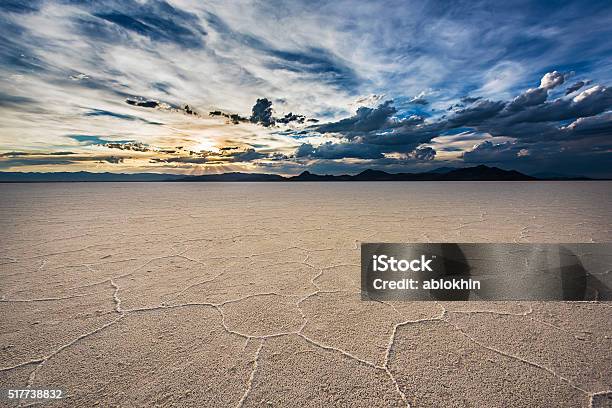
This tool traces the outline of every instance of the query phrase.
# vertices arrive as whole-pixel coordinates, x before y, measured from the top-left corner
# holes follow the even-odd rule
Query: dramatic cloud
[[[361,107],[357,109],[356,115],[346,119],[335,122],[314,126],[313,129],[323,133],[341,133],[349,139],[357,135],[377,130],[383,128],[388,122],[391,116],[397,112],[391,101],[387,101],[375,108]]]
[[[219,110],[215,110],[210,112],[209,115],[213,117],[218,116],[226,117],[226,118],[230,119],[231,123],[234,124],[238,124],[242,122],[250,122],[249,118],[244,117],[237,114],[227,113]]]
[[[213,117],[218,116],[229,118],[232,124],[238,124],[242,122],[249,122],[261,125],[265,127],[269,127],[277,124],[286,125],[293,122],[300,124],[302,124],[306,121],[311,122],[319,122],[315,119],[307,119],[304,115],[296,114],[290,112],[280,117],[274,117],[273,114],[272,102],[266,98],[259,98],[252,108],[252,115],[248,118],[235,114],[225,112],[218,110],[212,111],[208,114]],[[186,104],[186,111],[190,109]]]
[[[306,118],[302,115],[294,114],[291,112],[287,114],[280,118],[274,120],[278,123],[287,124],[292,122],[303,123],[305,123],[304,122]]]
[[[564,83],[565,79],[564,75],[556,71],[554,71],[545,74],[542,78],[540,84],[540,88],[548,90],[552,89]]]
[[[434,160],[435,156],[436,156],[436,152],[433,148],[429,147],[426,147],[422,148],[417,148],[414,152],[414,158],[421,161],[427,161]]]
[[[495,116],[506,106],[506,102],[500,101],[480,100],[468,108],[457,110],[454,115],[445,121],[445,127],[450,129],[453,128],[458,128],[468,126],[475,126]]]
[[[566,89],[565,95],[568,95],[582,88],[582,87],[591,83],[591,81],[578,81]]]
[[[251,122],[256,123],[262,124],[264,126],[270,126],[274,124],[274,119],[272,116],[272,102],[265,98],[257,99],[256,103],[252,109],[252,113],[250,118]]]
[[[248,162],[267,157],[267,155],[256,151],[255,149],[247,149],[244,151],[233,152],[227,155],[231,161],[236,162]]]
[[[305,157],[309,158],[324,159],[337,159],[350,158],[373,159],[379,159],[383,157],[380,147],[357,143],[338,143],[326,142],[316,147],[309,144],[302,144],[295,152],[296,157],[301,158]]]
[[[473,150],[464,152],[462,156],[464,160],[469,163],[497,163],[511,161],[520,157],[524,157],[528,154],[526,150],[521,150],[521,148],[509,142],[497,144],[489,141],[485,141],[474,148]]]
[[[609,140],[610,136],[612,133],[612,111],[610,111],[600,115],[591,117],[579,118],[574,121],[565,127],[561,128],[562,132],[567,132],[575,136],[600,136]]]
[[[545,102],[548,96],[548,92],[546,88],[539,87],[541,88],[529,89],[523,93],[512,100],[505,108],[509,111],[518,111],[530,106],[539,105]]]
[[[606,111],[612,109],[612,90],[600,85],[596,85],[571,98],[561,97],[548,102],[549,91],[563,83],[565,76],[555,71],[544,75],[538,88],[530,88],[509,101],[495,101],[478,98],[464,98],[464,102],[472,102],[468,107],[456,110],[449,116],[442,116],[436,120],[426,120],[415,115],[405,118],[396,117],[397,110],[389,100],[375,108],[359,108],[354,116],[339,121],[310,127],[315,131],[335,137],[336,141],[327,141],[317,146],[310,143],[302,144],[295,152],[296,156],[323,159],[357,158],[366,159],[380,159],[382,155],[389,157],[407,155],[418,161],[435,160],[436,152],[433,148],[420,146],[445,133],[461,131],[514,138],[514,141],[497,143],[486,141],[469,150],[461,151],[458,157],[468,163],[487,163],[514,162],[519,165],[524,161],[544,152],[548,157],[556,150],[560,152],[576,148],[584,152],[585,145],[578,146],[560,143],[609,136],[612,125],[612,119]],[[569,125],[562,124],[568,120],[574,120]],[[601,141],[610,145],[609,140]]]
[[[279,2],[234,1],[200,2],[181,0],[83,2],[48,0],[0,4],[3,40],[0,50],[0,155],[11,152],[40,153],[35,156],[4,157],[4,167],[13,170],[40,170],[161,171],[207,172],[209,167],[222,164],[224,171],[253,171],[256,165],[273,172],[298,171],[311,167],[323,171],[358,172],[373,165],[404,171],[498,158],[506,167],[531,170],[538,165],[557,168],[562,161],[569,171],[602,174],[610,154],[611,71],[610,67],[612,27],[607,18],[612,8],[608,3],[580,1],[560,4],[528,1],[520,4],[492,2],[426,2],[407,5],[397,0],[361,2],[342,0],[313,4],[305,1]],[[75,155],[50,155],[57,152],[71,152]],[[44,169],[33,160],[49,163]],[[467,141],[453,140],[458,134]]]
[[[128,99],[127,98],[126,103],[130,105],[149,108],[155,108],[159,106],[159,102],[157,101],[153,101],[143,100],[145,101]]]
[[[134,142],[109,142],[102,144],[102,146],[113,149],[127,150],[145,152],[152,150],[148,146],[142,143]]]

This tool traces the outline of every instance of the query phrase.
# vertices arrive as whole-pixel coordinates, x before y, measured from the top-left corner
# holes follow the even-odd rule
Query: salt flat
[[[359,295],[359,242],[608,242],[612,240],[612,182],[441,183],[128,183],[0,184],[0,388],[62,388],[69,397],[46,406],[264,406],[563,407],[612,407],[612,306],[605,302],[363,302]]]

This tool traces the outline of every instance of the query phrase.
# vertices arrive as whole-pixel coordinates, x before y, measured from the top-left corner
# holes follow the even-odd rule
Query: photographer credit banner
[[[487,300],[571,300],[577,301],[598,300],[612,300],[612,244],[592,244],[462,243],[362,243],[361,248],[361,290],[362,300],[448,301]]]

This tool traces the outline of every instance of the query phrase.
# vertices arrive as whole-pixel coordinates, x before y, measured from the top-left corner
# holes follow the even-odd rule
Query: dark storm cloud
[[[274,119],[272,116],[272,102],[266,98],[258,99],[252,109],[252,113],[250,119],[252,123],[257,123],[267,127],[274,124]]]
[[[612,142],[609,138],[612,133],[612,112],[610,111],[600,115],[578,119],[562,129],[562,131],[571,133],[572,135],[581,136],[600,136],[604,137]]]
[[[299,158],[328,159],[357,158],[364,159],[378,159],[383,158],[383,156],[381,147],[373,145],[358,143],[337,143],[327,142],[315,147],[308,143],[300,145],[295,152],[295,156]]]
[[[355,136],[381,129],[389,124],[389,119],[397,112],[396,108],[392,105],[393,101],[387,101],[375,108],[361,107],[357,109],[356,115],[336,122],[329,123],[313,126],[312,129],[322,133],[340,133],[350,139]]]
[[[317,122],[317,119],[306,119],[305,115],[295,114],[291,112],[279,117],[274,117],[273,114],[272,101],[266,98],[258,98],[252,109],[252,113],[249,118],[236,114],[229,113],[219,110],[209,112],[209,116],[220,116],[228,118],[234,125],[243,122],[249,122],[261,125],[265,127],[269,127],[278,124],[286,125],[292,122],[295,122],[301,124],[306,121],[311,122]]]
[[[582,92],[573,98],[569,99],[558,99],[551,101],[528,107],[518,112],[514,113],[503,112],[498,119],[501,119],[503,123],[509,125],[525,123],[533,123],[556,122],[584,117],[593,116],[612,108],[612,89],[597,85]]]
[[[612,158],[612,142],[609,137],[612,131],[612,112],[608,111],[597,115],[579,118],[564,126],[555,126],[549,123],[524,123],[516,125],[511,129],[520,136],[511,141],[500,143],[489,141],[481,143],[471,150],[463,153],[461,157],[466,163],[487,163],[501,165],[533,174],[544,171],[553,171],[563,174],[569,173],[575,175],[583,172],[606,177],[605,165],[607,161],[608,171]]]
[[[505,108],[509,111],[518,111],[530,106],[539,105],[545,102],[548,97],[548,93],[547,89],[543,88],[537,88],[533,89],[529,89],[512,100]]]
[[[237,114],[235,114],[224,112],[219,110],[215,110],[215,111],[208,112],[211,117],[220,116],[228,118],[233,124],[237,124],[243,122],[250,122],[249,118],[244,117]]]
[[[290,160],[290,156],[287,155],[282,153],[276,152],[274,152],[267,157],[268,160],[277,161],[285,161]]]
[[[473,150],[462,153],[462,157],[465,162],[470,163],[495,163],[513,161],[517,159],[521,150],[521,147],[509,142],[496,144],[490,141],[486,141],[476,146]]]
[[[450,115],[427,121],[415,115],[403,119],[396,117],[397,111],[390,100],[374,108],[359,108],[354,116],[335,122],[312,126],[308,130],[337,137],[336,141],[329,141],[321,145],[302,144],[295,152],[296,157],[307,157],[315,159],[333,159],[350,158],[375,159],[394,153],[406,154],[416,160],[426,160],[435,158],[435,150],[422,146],[439,136],[466,132],[472,140],[475,134],[510,137],[515,140],[505,143],[484,142],[461,156],[464,161],[472,163],[525,162],[543,156],[549,158],[560,152],[574,149],[582,153],[586,151],[605,150],[602,146],[611,145],[606,141],[612,130],[612,89],[597,84],[571,97],[567,96],[549,100],[550,93],[565,82],[566,74],[554,71],[543,76],[537,88],[530,88],[508,101],[465,97],[464,101],[470,105],[453,111]],[[584,138],[585,143],[577,143]]]
[[[256,151],[255,149],[245,149],[247,150],[235,152],[233,151],[227,155],[232,162],[248,162],[260,159],[267,157],[267,155]]]
[[[181,107],[184,113],[189,114],[187,115],[199,116],[198,112],[193,109],[190,105],[186,104]]]
[[[423,148],[417,148],[414,152],[414,158],[420,161],[429,161],[434,159],[436,155],[436,151],[433,148],[429,147],[425,147]]]
[[[506,102],[500,101],[481,100],[471,106],[457,111],[450,117],[446,121],[446,123],[442,122],[443,127],[450,129],[469,126],[476,126],[486,120],[495,116],[506,106]]]
[[[566,138],[568,130],[563,130],[562,121],[572,120],[598,115],[612,108],[612,89],[599,85],[589,88],[572,98],[559,98],[551,101],[547,101],[549,89],[562,83],[560,74],[542,78],[543,87],[527,90],[510,101],[494,101],[486,99],[480,99],[468,107],[457,110],[447,117],[425,123],[421,117],[414,116],[401,120],[391,120],[391,116],[397,112],[389,100],[377,108],[359,108],[355,116],[335,122],[314,126],[310,129],[323,133],[338,133],[348,139],[358,138],[365,142],[379,144],[407,144],[412,141],[423,143],[442,133],[454,130],[488,132],[494,135],[511,136],[525,139],[556,136]]]
[[[425,147],[405,146],[399,149],[393,149],[388,146],[358,143],[353,142],[339,143],[326,142],[318,146],[314,146],[308,143],[300,145],[294,154],[297,159],[307,159],[320,161],[331,160],[337,161],[348,158],[367,160],[370,165],[375,165],[412,164],[422,162],[428,162],[434,160],[436,152],[432,147]],[[386,153],[396,152],[402,150],[402,154],[394,156],[387,156]]]
[[[305,121],[306,117],[303,115],[294,114],[290,112],[282,117],[274,119],[278,123],[287,124],[293,122],[302,123]]]
[[[577,176],[586,174],[590,174],[596,177],[609,177],[609,169],[612,162],[612,142],[596,138],[585,138],[563,143],[554,140],[531,143],[525,143],[518,140],[513,142],[497,143],[489,141],[480,144],[470,151],[463,153],[462,157],[465,162],[470,164],[485,163],[518,170],[533,175],[550,172],[565,175]]]
[[[159,106],[159,102],[154,100],[139,100],[127,99],[125,102],[130,105],[135,106],[149,108],[155,108]]]
[[[565,95],[568,95],[580,89],[585,86],[590,84],[593,81],[588,80],[586,81],[579,81],[573,84],[566,89]]]

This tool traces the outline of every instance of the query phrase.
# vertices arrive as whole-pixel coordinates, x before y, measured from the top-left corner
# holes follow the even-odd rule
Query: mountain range
[[[173,181],[182,182],[261,182],[348,181],[520,181],[543,180],[588,180],[588,178],[579,176],[546,175],[546,174],[530,176],[514,170],[505,170],[484,165],[474,167],[456,168],[444,167],[421,173],[388,173],[384,171],[369,169],[355,175],[319,175],[305,171],[298,175],[288,177],[272,174],[246,173],[235,172],[219,174],[211,174],[195,176],[188,176],[180,174],[146,173],[136,173],[132,174],[122,173],[63,172],[48,173],[0,172],[0,182],[145,182]]]

